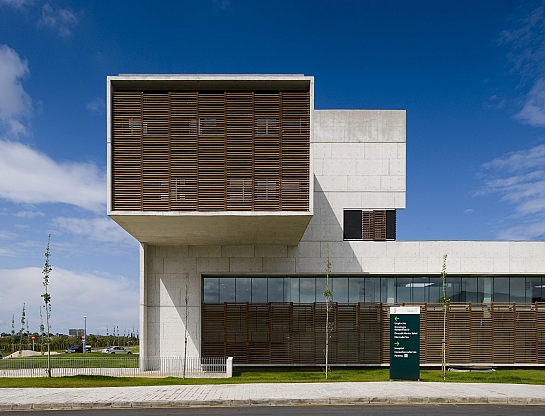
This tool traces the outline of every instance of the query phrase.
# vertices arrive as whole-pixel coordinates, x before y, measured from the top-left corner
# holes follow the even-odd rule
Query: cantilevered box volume
[[[110,216],[142,242],[169,243],[233,243],[298,243],[312,215],[310,169],[310,152],[312,83],[308,77],[296,76],[271,77],[263,76],[234,77],[228,76],[192,77],[188,76],[120,76],[109,78],[110,166]],[[157,227],[166,231],[158,240]],[[239,217],[241,212],[245,212],[243,222]]]

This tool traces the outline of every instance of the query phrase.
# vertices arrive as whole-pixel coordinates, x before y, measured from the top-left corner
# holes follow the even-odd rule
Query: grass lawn
[[[164,378],[85,376],[79,376],[52,378],[0,378],[0,388],[49,387],[102,387],[125,386],[168,385],[184,384],[188,385],[209,384],[275,383],[284,382],[326,382],[324,372],[320,370],[312,371],[272,371],[256,372],[251,371],[235,372],[232,379],[183,379],[170,377]],[[446,382],[537,384],[545,384],[545,370],[526,369],[522,370],[507,370],[488,372],[448,373]],[[362,382],[389,381],[389,369],[372,369],[350,370],[339,369],[331,371],[328,382]],[[441,370],[421,370],[421,381],[428,382],[442,382]]]

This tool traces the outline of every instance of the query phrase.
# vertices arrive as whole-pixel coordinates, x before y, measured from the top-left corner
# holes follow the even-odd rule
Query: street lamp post
[[[84,317],[84,326],[83,343],[83,353],[86,353],[86,316],[82,316]]]

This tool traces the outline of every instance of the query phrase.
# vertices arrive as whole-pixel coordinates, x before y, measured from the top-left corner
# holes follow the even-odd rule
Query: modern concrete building
[[[451,300],[448,324],[448,362],[456,363],[545,364],[545,292],[545,242],[488,241],[396,241],[396,211],[406,207],[406,113],[402,110],[314,110],[314,77],[299,75],[123,75],[108,77],[108,215],[141,243],[140,351],[142,357],[233,356],[235,365],[319,365],[324,362],[325,310],[323,294],[327,273],[334,300],[330,363],[368,366],[389,363],[388,306],[411,303],[422,306],[421,362],[431,364],[441,362],[442,315],[441,303],[443,255],[447,254],[447,292]]]

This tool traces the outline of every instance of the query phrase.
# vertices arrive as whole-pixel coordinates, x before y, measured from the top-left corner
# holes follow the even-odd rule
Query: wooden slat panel
[[[112,153],[112,191],[113,209],[121,211],[138,211],[142,209],[142,180],[141,176],[142,166],[142,92],[128,92],[124,93],[113,93],[113,118],[112,122],[113,128]]]
[[[113,210],[158,211],[222,211],[226,210],[307,211],[309,207],[310,132],[310,104],[308,92],[261,93],[228,91],[224,93],[190,92],[115,92],[113,102]]]
[[[325,344],[325,303],[295,305],[291,303],[241,304],[203,304],[203,356],[229,355],[235,357],[235,363],[291,364],[323,364]],[[498,303],[490,304],[450,303],[448,312],[447,327],[447,364],[490,364],[545,363],[545,307],[543,303],[529,304]],[[343,305],[333,304],[332,318],[335,325],[330,341],[330,363],[335,364],[380,364],[389,362],[389,305],[377,303],[360,303],[353,305]],[[441,364],[442,317],[441,304],[421,304],[421,363]]]
[[[198,168],[197,149],[197,94],[193,92],[174,92],[170,94],[171,105],[171,123],[170,178],[170,210],[175,211],[197,211],[197,172]]]
[[[492,322],[492,334],[494,347],[493,352],[493,358],[492,362],[497,363],[508,363],[515,362],[515,344],[514,340],[515,330],[515,310],[512,304],[492,303],[491,308],[490,308],[493,314]]]
[[[227,191],[226,210],[253,210],[253,174],[254,170],[253,161],[254,156],[253,149],[253,92],[231,92],[226,94],[226,107],[225,111],[226,117],[226,182]]]
[[[515,358],[517,363],[538,363],[537,354],[536,331],[536,322],[537,316],[535,306],[534,304],[515,304],[515,342]]]

